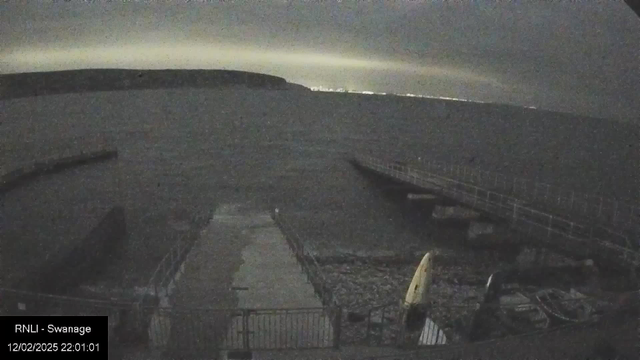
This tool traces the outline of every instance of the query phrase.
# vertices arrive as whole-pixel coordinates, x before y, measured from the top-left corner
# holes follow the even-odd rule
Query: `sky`
[[[131,68],[148,69],[187,68],[247,70],[281,76],[292,82],[307,86],[467,99],[475,101],[504,103],[640,122],[640,20],[622,0],[544,1],[469,1],[463,0],[365,1],[305,1],[269,0],[241,1],[64,1],[6,0],[0,3],[0,73],[26,72],[84,68]]]

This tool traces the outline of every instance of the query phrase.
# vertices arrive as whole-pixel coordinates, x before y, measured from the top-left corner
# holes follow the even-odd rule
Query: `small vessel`
[[[553,288],[539,290],[535,295],[535,298],[542,309],[547,313],[556,319],[565,322],[580,322],[589,320],[593,311],[593,307],[585,300],[586,296],[572,289],[568,292]]]
[[[406,294],[403,306],[404,313],[403,322],[404,330],[411,335],[418,335],[417,342],[418,345],[442,345],[446,344],[447,339],[445,334],[436,324],[433,320],[427,317],[428,309],[428,295],[429,289],[432,283],[432,276],[433,254],[429,252],[424,255],[415,272]],[[411,336],[415,341],[415,337]]]
[[[499,302],[500,306],[497,315],[502,324],[506,326],[516,333],[525,333],[540,330],[547,329],[550,323],[550,319],[541,307],[531,301],[531,299],[520,292],[514,292],[510,294],[504,294],[499,297]]]
[[[432,281],[432,254],[429,252],[424,255],[415,272],[406,294],[403,306],[404,314],[403,325],[408,332],[416,332],[423,329],[426,319],[427,294]]]
[[[593,313],[589,308],[586,300],[579,300],[582,294],[567,292],[557,289],[588,285],[593,274],[589,271],[593,265],[590,261],[574,265],[550,266],[523,268],[514,267],[498,271],[492,274],[487,281],[484,298],[474,314],[469,333],[469,340],[473,342],[485,340],[492,338],[551,328],[564,322],[573,322],[582,321],[589,318]],[[582,309],[566,308],[572,296],[576,299],[572,305]]]

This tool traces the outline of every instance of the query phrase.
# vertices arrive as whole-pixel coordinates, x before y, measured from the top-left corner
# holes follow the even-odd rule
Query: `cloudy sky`
[[[640,121],[640,19],[621,0],[547,1],[362,1],[286,1],[65,1],[7,0],[0,3],[0,73],[96,67],[139,68],[226,68],[269,73],[303,85],[397,93],[408,93],[523,105],[562,111]]]

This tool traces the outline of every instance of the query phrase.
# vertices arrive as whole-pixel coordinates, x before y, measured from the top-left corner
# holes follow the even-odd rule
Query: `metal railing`
[[[343,308],[346,316],[343,316],[341,326],[341,344],[348,345],[373,346],[396,346],[401,328],[401,321],[403,314],[403,308],[397,303],[389,304],[366,308],[365,307],[355,308]],[[359,317],[358,321],[354,321],[353,316]]]
[[[598,321],[587,322],[563,325],[556,328],[473,343],[463,343],[422,347],[417,349],[399,354],[378,356],[355,356],[350,359],[369,360],[416,360],[439,359],[445,360],[488,359],[547,359],[552,360],[581,359],[588,358],[597,347],[604,348],[604,345],[613,343],[618,346],[607,349],[635,357],[634,349],[637,339],[637,329],[640,325],[640,321],[637,317],[640,304],[636,302],[609,312]],[[618,358],[613,354],[606,354],[604,358]]]
[[[141,330],[135,327],[137,317],[147,318],[149,326],[142,331],[149,336],[149,349],[164,352],[175,351],[184,355],[210,354],[218,350],[273,350],[327,348],[345,345],[386,346],[407,347],[407,339],[414,341],[409,347],[427,348],[437,352],[442,348],[445,354],[453,354],[461,347],[475,347],[479,344],[466,344],[461,340],[452,340],[452,329],[428,329],[422,335],[426,338],[438,336],[444,331],[447,337],[447,346],[419,345],[414,337],[408,337],[404,329],[404,307],[399,303],[368,309],[366,318],[361,320],[355,327],[345,321],[337,322],[326,315],[332,312],[325,308],[277,309],[234,309],[138,307],[135,302],[85,299],[32,293],[8,289],[0,289],[2,315],[28,314],[67,315],[109,315],[110,335],[116,335],[116,328],[123,328],[129,325],[139,334]],[[446,323],[442,315],[455,313],[468,325],[478,306],[473,305],[447,305],[431,306],[426,315],[440,325]],[[580,302],[587,303],[605,314],[620,310],[618,306],[610,302],[595,304],[601,300],[594,298],[583,298],[553,302],[558,303]],[[534,298],[531,304],[485,305],[485,309],[503,310],[538,304]],[[579,323],[574,329],[579,332],[583,328],[607,319],[605,315]],[[494,343],[510,343],[513,336],[497,339]],[[342,312],[342,307],[337,307],[332,313]]]
[[[546,208],[600,222],[604,225],[620,228],[627,228],[636,233],[640,230],[640,206],[600,196],[582,193],[541,182],[533,180],[496,173],[469,166],[452,164],[419,158],[419,164],[430,173],[455,179],[493,191],[512,196],[532,204],[539,208]]]
[[[293,226],[290,225],[279,212],[276,208],[272,214],[273,220],[280,229],[293,253],[311,285],[313,286],[315,292],[320,299],[324,308],[328,315],[333,327],[333,332],[334,339],[333,343],[334,347],[340,347],[340,342],[342,317],[342,309],[339,305],[328,282],[326,277],[323,273],[322,269],[314,255],[306,250],[303,239],[298,234]]]
[[[520,199],[474,185],[403,165],[383,161],[367,156],[361,156],[356,158],[361,164],[374,170],[418,186],[427,187],[438,186],[442,193],[465,204],[509,220],[513,228],[524,235],[544,240],[553,245],[567,247],[567,240],[571,241],[568,250],[586,256],[596,255],[613,258],[626,268],[640,265],[640,253],[625,246],[630,241],[627,237],[609,233],[604,234],[608,236],[603,239],[602,234],[596,232],[594,227],[588,227],[562,217],[536,210],[524,205]]]
[[[332,348],[336,340],[332,323],[326,314],[326,308],[274,309],[180,309],[161,308],[148,310],[154,312],[149,331],[153,345],[158,346],[164,350],[190,354],[205,353],[215,350],[263,350]]]
[[[357,324],[343,324],[341,344],[349,344],[371,346],[395,346],[405,348],[424,348],[429,349],[442,346],[425,343],[426,339],[434,340],[442,337],[442,332],[446,338],[446,345],[453,346],[468,344],[466,339],[473,323],[473,318],[478,315],[479,304],[455,305],[444,304],[427,306],[427,317],[433,320],[440,328],[428,327],[411,334],[406,331],[404,321],[407,310],[399,303],[391,304],[370,309],[368,317]],[[547,310],[550,306],[556,308],[576,309],[579,304],[582,309],[589,309],[591,315],[585,318],[565,322],[565,324],[574,324],[576,329],[590,326],[606,320],[609,315],[625,309],[632,305],[620,305],[614,301],[592,297],[588,297],[556,300],[546,303],[534,296],[527,296],[527,302],[508,304],[482,304],[483,315],[491,313],[498,319],[498,314],[511,310],[522,310],[537,308],[544,311],[550,317]],[[492,325],[501,327],[501,335],[494,335],[490,341],[501,341],[516,336],[521,336],[524,331],[515,332],[508,323],[498,323]],[[619,294],[619,299],[638,297],[638,291]],[[551,325],[544,332],[552,332],[567,325]],[[640,305],[636,299],[628,302],[634,306]],[[349,327],[356,329],[353,325],[357,325],[358,332],[348,331]],[[446,324],[453,322],[462,324],[455,327]],[[425,342],[421,343],[419,338]]]
[[[639,246],[633,238],[632,232],[621,232],[598,224],[594,224],[590,219],[582,218],[581,221],[574,221],[575,212],[573,217],[563,213],[556,209],[556,213],[545,208],[544,204],[537,202],[533,203],[526,198],[526,190],[523,196],[516,191],[508,193],[498,192],[521,208],[534,209],[536,213],[548,215],[556,219],[564,219],[574,224],[580,224],[573,228],[577,231],[590,238],[603,238],[620,246],[637,250]],[[468,183],[463,180],[458,179],[454,180],[438,175],[434,175],[440,178],[458,185],[470,185],[479,188],[483,188],[472,182]],[[421,175],[435,176],[426,171],[411,169]],[[459,186],[464,191],[469,187]],[[492,193],[497,191],[490,190]]]
[[[327,315],[327,308],[306,308],[304,309],[262,309],[250,310],[246,309],[236,312],[229,330],[225,348],[232,349],[273,349],[284,348],[291,349],[336,347],[332,320]]]
[[[313,254],[306,250],[303,240],[296,231],[294,227],[289,224],[282,215],[278,213],[273,213],[273,219],[282,232],[288,244],[306,276],[316,292],[324,307],[335,307],[336,301],[333,292],[328,285],[327,277],[323,274],[322,268]]]
[[[149,328],[150,348],[165,351],[176,351],[182,354],[202,354],[219,350],[281,350],[292,349],[337,348],[343,345],[376,346],[423,347],[431,348],[433,345],[419,343],[416,334],[426,339],[440,337],[446,332],[447,345],[464,344],[464,336],[452,337],[452,328],[441,329],[429,328],[422,332],[408,334],[405,329],[404,318],[406,309],[399,303],[371,308],[364,311],[367,315],[357,323],[351,323],[343,317],[341,322],[337,322],[327,315],[332,312],[326,308],[272,309],[221,309],[199,308],[160,308],[148,307],[142,309],[142,316],[151,319]],[[479,305],[444,305],[432,306],[426,314],[437,324],[444,324],[446,318],[460,319],[464,324],[470,324]],[[581,299],[576,299],[553,301],[555,305],[579,302],[604,311],[616,310],[616,305],[602,302],[598,303],[599,299],[586,297]],[[496,311],[522,307],[540,305],[533,297],[530,304],[484,305],[483,309],[492,309]],[[599,320],[593,318],[580,323],[591,323]],[[332,311],[344,311],[340,305]],[[454,330],[465,332],[467,328]]]
[[[169,291],[174,278],[186,259],[186,257],[194,245],[198,237],[191,233],[187,233],[180,238],[175,242],[156,267],[149,280],[146,287],[147,291],[143,294],[139,300],[139,306],[144,306],[147,302],[149,296],[153,296],[157,298],[169,296]],[[193,223],[201,223],[206,216],[193,218]]]
[[[178,240],[169,250],[160,262],[154,271],[147,285],[145,295],[153,295],[157,297],[168,296],[168,289],[175,275],[179,270],[187,255],[194,243],[194,239],[186,236]],[[142,305],[143,301],[141,298],[140,302]]]

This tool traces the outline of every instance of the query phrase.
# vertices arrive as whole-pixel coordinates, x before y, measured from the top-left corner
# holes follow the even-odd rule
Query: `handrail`
[[[486,188],[517,196],[530,202],[538,202],[547,206],[553,206],[562,211],[568,211],[577,216],[583,216],[589,219],[625,228],[635,232],[640,232],[640,206],[604,197],[582,193],[541,182],[518,177],[512,177],[502,174],[464,165],[458,165],[419,158],[418,161],[432,173],[438,172],[448,177],[460,179],[469,183],[474,183]]]
[[[146,296],[148,296],[150,291],[155,296],[167,295],[162,293],[167,291],[167,288],[184,260],[186,255],[191,249],[197,238],[187,233],[176,241],[158,264],[146,285],[147,292],[141,295],[138,301],[138,305],[143,305]]]
[[[302,240],[293,227],[288,224],[277,212],[274,216],[274,221],[280,226],[289,245],[296,256],[301,263],[302,268],[310,279],[315,288],[317,285],[322,287],[320,294],[323,305],[328,306],[335,306],[337,302],[330,289],[326,287],[327,282],[326,277],[323,273],[320,266],[315,257],[305,249]],[[318,277],[321,284],[315,284],[315,277]],[[310,264],[308,264],[308,259],[312,260]]]
[[[422,178],[420,174],[426,174],[431,178],[442,180],[447,186],[441,187],[441,191],[456,199],[469,203],[473,206],[489,212],[495,212],[512,220],[513,226],[517,227],[518,223],[528,224],[527,234],[531,234],[534,227],[542,228],[546,233],[546,238],[550,239],[554,235],[561,235],[577,241],[594,241],[603,246],[616,251],[621,254],[620,258],[625,262],[630,262],[636,266],[640,265],[640,253],[612,242],[603,240],[593,234],[594,227],[589,228],[572,221],[521,205],[522,200],[517,198],[439,175],[433,174],[404,165],[389,163],[367,156],[358,156],[357,160],[375,170],[381,171],[418,185],[434,184],[431,180]],[[629,245],[629,239],[623,235],[618,234],[618,242],[622,241]],[[472,191],[463,191],[468,189]]]
[[[161,292],[169,284],[171,276],[175,275],[175,267],[177,261],[185,252],[187,248],[186,242],[181,238],[170,248],[169,252],[165,255],[156,268],[151,277],[146,288],[149,292],[150,289],[155,296],[159,296]]]
[[[616,238],[618,243],[625,243],[628,248],[636,248],[630,240],[629,236],[605,227],[598,225],[593,225],[587,226],[581,225],[574,221],[564,220],[563,216],[551,214],[543,211],[536,210],[529,206],[524,206],[529,204],[524,202],[523,200],[512,195],[506,195],[502,194],[504,198],[509,200],[508,205],[511,206],[516,206],[520,209],[527,209],[529,212],[538,214],[544,216],[550,216],[561,221],[563,220],[568,224],[573,224],[572,230],[573,229],[577,231],[581,230],[585,233],[589,234],[590,238],[594,238],[593,234],[594,230],[606,232],[611,239]],[[445,181],[449,181],[461,186],[467,186],[484,191],[489,191],[477,186],[441,176],[431,174],[422,170],[411,169],[411,170],[421,174],[425,174],[431,177],[436,177]],[[495,193],[493,190],[489,192]]]

